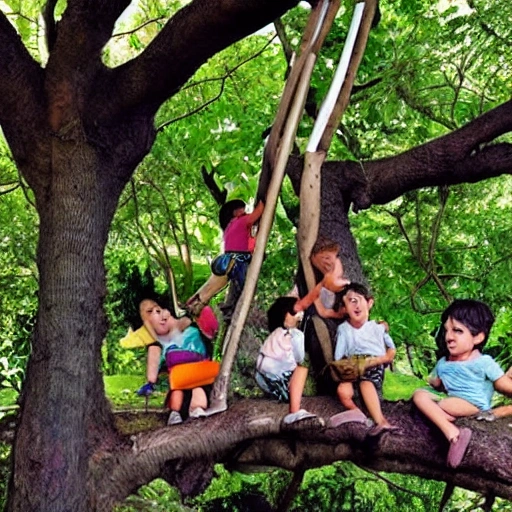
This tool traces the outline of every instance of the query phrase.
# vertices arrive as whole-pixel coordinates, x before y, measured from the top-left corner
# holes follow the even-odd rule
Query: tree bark
[[[130,2],[126,0],[70,0],[59,23],[52,23],[52,5],[46,10],[46,19],[53,30],[48,64],[43,68],[30,56],[5,15],[0,14],[0,123],[20,171],[34,192],[39,218],[38,268],[40,274],[39,307],[33,345],[22,394],[20,420],[13,451],[13,467],[8,504],[8,510],[87,511],[105,508],[87,481],[92,479],[90,454],[101,446],[107,448],[119,444],[100,374],[101,346],[107,327],[103,310],[105,287],[104,251],[110,225],[120,194],[138,164],[150,149],[155,138],[154,113],[212,55],[270,22],[296,4],[298,0],[249,0],[242,3],[229,0],[195,0],[179,11],[140,56],[115,69],[108,69],[101,61],[101,50],[111,37],[115,22]]]
[[[466,418],[457,421],[458,425],[467,426],[473,430],[473,436],[467,453],[461,465],[456,471],[447,467],[446,458],[448,447],[445,438],[415,410],[410,402],[383,402],[383,411],[392,423],[399,426],[401,430],[395,433],[386,433],[376,439],[367,436],[369,427],[361,423],[348,423],[335,428],[322,427],[316,420],[307,420],[287,426],[281,420],[288,412],[287,405],[264,399],[240,400],[223,413],[200,420],[189,420],[185,424],[139,434],[131,438],[131,443],[112,452],[96,453],[93,458],[96,494],[103,502],[112,504],[122,500],[142,484],[161,475],[164,461],[176,471],[178,463],[182,471],[189,464],[193,464],[198,474],[202,474],[207,481],[196,487],[202,490],[212,475],[205,469],[215,462],[223,463],[226,467],[241,470],[252,470],[266,466],[279,467],[292,471],[300,471],[341,461],[350,461],[365,469],[412,474],[449,483],[485,494],[490,492],[506,499],[512,499],[512,469],[508,463],[508,456],[512,447],[512,430],[508,427],[506,418],[489,423]],[[303,397],[303,406],[326,421],[332,415],[341,411],[342,407],[336,399],[328,397]],[[161,415],[161,423],[165,425],[166,416]]]

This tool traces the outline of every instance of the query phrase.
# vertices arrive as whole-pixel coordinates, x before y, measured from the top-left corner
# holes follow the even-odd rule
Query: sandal
[[[468,428],[461,428],[458,437],[454,440],[450,440],[450,446],[447,457],[447,465],[452,468],[458,467],[461,463],[465,455],[472,435],[472,431]]]
[[[335,428],[345,423],[353,422],[362,423],[366,423],[368,418],[361,410],[356,409],[354,410],[348,410],[334,415],[329,419],[328,424],[328,428]]]

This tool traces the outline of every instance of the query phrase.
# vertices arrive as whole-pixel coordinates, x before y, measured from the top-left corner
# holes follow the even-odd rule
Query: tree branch
[[[201,420],[191,420],[180,426],[168,427],[134,436],[121,452],[96,454],[91,472],[100,497],[108,502],[119,501],[140,486],[159,476],[164,466],[202,461],[203,465],[219,462],[236,465],[265,465],[279,467],[300,473],[304,470],[343,460],[351,461],[364,469],[412,474],[441,481],[488,495],[494,495],[508,499],[512,499],[512,468],[508,463],[512,442],[512,430],[507,427],[507,418],[484,424],[468,418],[458,420],[457,424],[468,426],[473,430],[473,435],[468,451],[460,467],[456,470],[446,467],[447,443],[443,436],[414,410],[409,402],[383,402],[383,411],[392,423],[401,427],[401,433],[387,433],[376,439],[367,436],[368,427],[361,423],[349,423],[336,428],[321,427],[317,421],[307,420],[287,427],[280,422],[287,411],[287,405],[260,399],[236,402],[226,412]],[[339,403],[331,397],[304,397],[304,407],[325,419],[341,410]],[[164,426],[166,417],[162,413],[161,420]]]
[[[349,197],[355,210],[367,208],[374,204],[386,204],[407,192],[418,188],[465,183],[473,183],[512,172],[512,145],[508,143],[485,144],[512,130],[512,99],[477,118],[463,127],[455,131],[395,156],[367,162],[342,161],[338,162],[325,162],[322,169],[324,179],[333,189],[338,189]]]
[[[135,108],[146,105],[154,111],[171,96],[196,72],[198,68],[212,56],[271,22],[299,3],[298,0],[246,0],[242,2],[231,0],[193,0],[173,16],[158,35],[138,57],[124,64],[105,76],[101,88],[107,92],[108,102],[102,102],[91,116],[110,117],[123,108]]]

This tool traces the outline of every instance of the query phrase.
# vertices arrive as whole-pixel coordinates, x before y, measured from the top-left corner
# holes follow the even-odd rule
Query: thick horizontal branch
[[[291,470],[318,467],[347,459],[362,467],[381,471],[405,473],[442,481],[482,493],[490,492],[507,499],[512,499],[512,468],[508,462],[512,447],[512,431],[504,418],[491,424],[468,419],[460,420],[460,424],[468,426],[474,431],[467,454],[457,470],[446,467],[447,442],[437,429],[427,424],[420,414],[415,411],[409,402],[386,402],[383,406],[386,415],[392,423],[401,427],[399,432],[385,433],[378,438],[368,437],[369,426],[359,423],[345,424],[336,428],[326,428],[313,421],[300,422],[288,428],[280,422],[287,412],[287,405],[263,400],[245,400],[234,404],[225,412],[205,419],[189,421],[179,426],[167,427],[149,433],[139,434],[121,454],[98,454],[96,466],[92,471],[102,498],[111,501],[121,500],[141,485],[161,476],[166,464],[181,465],[201,463],[205,465],[221,462],[228,467],[255,466],[275,466]],[[304,398],[304,406],[326,420],[342,409],[337,401],[328,397]]]
[[[368,208],[373,204],[386,204],[409,191],[425,187],[476,182],[512,172],[512,145],[507,143],[489,144],[496,138],[512,131],[512,99],[455,131],[393,157],[365,162],[343,161],[326,161],[322,168],[323,181],[330,190],[332,202],[341,195],[346,197],[345,204],[352,203],[355,210]],[[302,167],[301,163],[291,159],[288,171],[297,192]]]
[[[242,2],[233,0],[194,0],[176,13],[141,55],[116,69],[106,77],[106,82],[100,88],[107,91],[108,102],[96,114],[110,116],[114,112],[123,108],[136,108],[146,104],[155,109],[176,92],[210,57],[268,24],[298,4],[298,0],[246,0]]]

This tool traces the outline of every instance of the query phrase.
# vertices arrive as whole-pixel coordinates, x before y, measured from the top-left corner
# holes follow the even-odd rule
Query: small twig
[[[162,20],[163,19],[167,19],[163,16],[159,16],[161,17],[151,19],[147,21],[135,28],[131,30],[123,32],[120,32],[112,35],[113,39],[115,37],[119,37],[127,35],[129,35],[136,32],[141,29],[150,24],[155,23]]]

